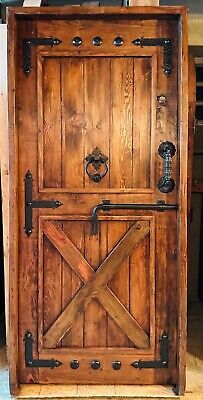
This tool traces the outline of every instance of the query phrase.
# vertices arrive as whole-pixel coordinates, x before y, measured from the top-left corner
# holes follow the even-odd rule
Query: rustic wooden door
[[[176,384],[178,371],[177,357],[178,349],[177,339],[179,284],[180,253],[178,207],[180,203],[180,145],[178,115],[178,80],[181,42],[179,38],[177,16],[169,19],[156,13],[148,15],[145,9],[123,13],[117,8],[89,13],[68,7],[68,12],[54,15],[52,9],[39,16],[34,12],[18,19],[18,29],[16,63],[16,134],[18,139],[19,263],[18,275],[19,287],[19,362],[18,366],[19,382],[62,383]]]

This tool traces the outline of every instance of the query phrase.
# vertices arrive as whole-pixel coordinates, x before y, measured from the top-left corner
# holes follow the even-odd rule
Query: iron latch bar
[[[50,208],[54,209],[59,207],[63,204],[61,202],[53,199],[51,200],[33,200],[32,198],[32,194],[33,180],[32,175],[30,171],[27,171],[24,181],[25,181],[25,231],[28,237],[31,235],[33,227],[32,226],[32,209],[35,208]]]
[[[143,47],[146,46],[159,46],[163,47],[163,70],[166,75],[170,75],[172,68],[172,48],[171,50],[172,45],[171,40],[168,38],[146,38],[142,37],[134,40],[132,42],[134,45]]]
[[[26,76],[29,76],[30,73],[32,68],[31,59],[31,48],[34,46],[51,46],[51,47],[59,45],[59,44],[63,42],[60,39],[51,37],[47,37],[49,38],[27,38],[23,39],[23,69]]]
[[[41,367],[50,368],[52,369],[58,367],[63,364],[61,362],[52,358],[53,359],[33,359],[33,340],[32,333],[29,331],[28,330],[25,334],[24,338],[25,346],[25,363],[26,367],[31,368],[39,368]]]
[[[98,234],[98,212],[100,211],[121,210],[146,210],[162,212],[173,210],[177,210],[179,205],[175,204],[166,204],[165,201],[159,200],[158,202],[154,204],[131,203],[129,204],[125,203],[121,204],[112,204],[111,205],[110,200],[102,200],[104,201],[100,204],[96,205],[93,209],[91,217],[91,235],[95,235]]]
[[[144,368],[168,368],[169,350],[169,340],[168,335],[165,331],[162,335],[160,342],[160,359],[158,360],[148,360],[150,361],[143,360],[135,361],[130,365],[133,366],[135,368],[143,369]]]

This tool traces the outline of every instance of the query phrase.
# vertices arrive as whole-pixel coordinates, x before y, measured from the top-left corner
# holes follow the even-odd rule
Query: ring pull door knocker
[[[162,142],[159,147],[158,150],[159,155],[164,159],[164,176],[160,178],[160,179],[157,186],[158,186],[158,190],[163,193],[169,193],[173,191],[175,187],[175,183],[170,174],[171,172],[171,161],[176,152],[176,148],[172,142],[166,141],[167,142]]]
[[[92,153],[85,157],[86,162],[87,160],[86,168],[86,172],[89,177],[96,183],[100,182],[102,178],[104,178],[108,171],[108,163],[107,165],[108,158],[106,155],[102,154],[99,148],[95,146],[95,148],[92,152]],[[102,172],[100,173],[99,171],[100,167]]]

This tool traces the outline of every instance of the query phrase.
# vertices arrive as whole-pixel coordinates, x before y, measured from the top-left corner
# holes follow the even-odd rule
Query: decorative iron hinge
[[[32,333],[29,331],[28,330],[25,334],[24,338],[25,346],[25,363],[26,367],[31,368],[38,368],[42,367],[46,368],[50,368],[52,369],[58,367],[63,364],[59,361],[54,359],[33,359],[33,340]]]
[[[27,171],[24,181],[25,181],[25,231],[28,237],[31,235],[33,227],[32,226],[32,209],[35,208],[50,208],[54,209],[59,207],[63,204],[59,201],[55,200],[33,200],[32,197],[32,192],[33,180],[32,175],[30,171]]]
[[[145,360],[134,361],[131,365],[135,368],[143,369],[144,368],[168,368],[168,364],[169,346],[169,339],[167,333],[164,332],[162,335],[160,342],[160,359],[158,360],[147,361]]]
[[[31,48],[34,46],[51,46],[51,47],[59,45],[62,41],[57,38],[50,37],[48,38],[27,38],[23,39],[23,69],[26,76],[29,76],[30,73],[32,68],[31,59]]]
[[[172,53],[171,46],[172,48],[171,40],[168,38],[147,38],[141,37],[143,38],[138,38],[132,41],[132,42],[134,45],[143,47],[146,46],[159,46],[163,47],[163,68],[164,72],[167,76],[170,75],[172,68]]]

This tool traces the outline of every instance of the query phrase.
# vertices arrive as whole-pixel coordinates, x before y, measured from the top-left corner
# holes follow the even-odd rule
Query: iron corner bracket
[[[63,364],[59,361],[54,359],[34,359],[33,356],[33,340],[32,333],[29,331],[28,330],[25,334],[24,338],[25,348],[25,364],[27,368],[38,368],[42,367],[46,368],[50,368],[52,369],[58,367]]]
[[[31,58],[31,48],[34,46],[51,46],[51,47],[59,45],[62,41],[57,38],[49,37],[47,38],[27,38],[23,39],[23,69],[26,76],[30,76],[29,75],[31,72],[32,67]]]
[[[172,43],[170,39],[165,37],[161,38],[146,38],[142,37],[134,40],[131,42],[136,46],[142,46],[140,47],[149,46],[159,46],[163,47],[163,70],[165,75],[169,76],[172,70]]]
[[[150,361],[144,360],[135,361],[130,365],[133,366],[135,368],[142,369],[153,368],[151,369],[168,368],[169,350],[169,338],[167,333],[165,332],[163,332],[160,342],[160,359],[158,360],[148,360]]]
[[[27,171],[27,172],[24,179],[25,185],[25,231],[28,237],[32,234],[32,228],[33,230],[32,223],[32,209],[35,208],[50,208],[54,209],[59,207],[63,204],[60,201],[52,199],[53,200],[33,200],[32,195],[33,183],[33,179],[32,175],[30,171]]]

